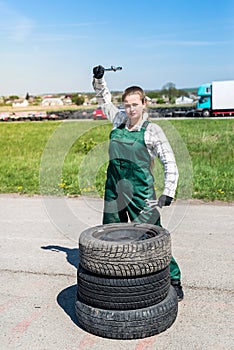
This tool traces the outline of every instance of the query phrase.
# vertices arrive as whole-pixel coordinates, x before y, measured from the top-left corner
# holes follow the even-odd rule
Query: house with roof
[[[177,105],[180,104],[189,104],[193,103],[193,99],[185,96],[181,96],[177,98],[175,102]]]
[[[29,104],[28,100],[23,98],[19,99],[15,99],[12,103],[12,107],[27,107]]]
[[[41,103],[42,106],[60,106],[64,105],[64,104],[61,98],[59,98],[47,97],[43,99]]]

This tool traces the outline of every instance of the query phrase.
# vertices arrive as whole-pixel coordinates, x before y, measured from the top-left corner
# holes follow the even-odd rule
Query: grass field
[[[96,121],[57,122],[0,123],[0,132],[1,159],[0,166],[0,193],[50,194],[65,195],[94,194],[103,195],[107,163],[108,136],[112,126],[107,122]],[[180,174],[177,194],[177,198],[196,198],[211,201],[217,200],[226,201],[234,201],[234,180],[233,176],[234,170],[233,160],[234,150],[234,120],[228,120],[197,119],[197,120],[161,120],[156,122],[162,127],[169,139],[176,156]],[[156,161],[154,171],[156,187],[156,191],[159,195],[163,188],[163,173],[161,165]]]

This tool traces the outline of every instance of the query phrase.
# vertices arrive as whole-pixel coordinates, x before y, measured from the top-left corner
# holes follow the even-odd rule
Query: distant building
[[[61,98],[64,105],[72,105],[72,101],[71,97],[67,96],[62,98]]]
[[[188,104],[193,103],[193,99],[185,96],[181,96],[177,98],[175,102],[177,105],[180,104]]]
[[[47,97],[48,98],[44,98],[41,103],[42,106],[60,106],[64,105],[64,104],[61,98],[57,98]]]
[[[30,104],[29,103],[27,99],[17,99],[12,102],[12,107],[26,107]]]
[[[97,104],[97,99],[98,98],[95,97],[91,98],[89,102],[91,103],[89,104]]]
[[[152,104],[152,99],[150,97],[146,96],[145,98],[147,103],[150,104]]]

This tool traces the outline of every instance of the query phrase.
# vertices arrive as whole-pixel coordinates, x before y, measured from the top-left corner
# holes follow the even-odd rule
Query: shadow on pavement
[[[57,301],[59,305],[75,324],[81,328],[78,323],[75,312],[75,306],[77,291],[77,284],[71,286],[66,288],[59,293],[57,297]],[[50,245],[48,246],[43,246],[40,248],[46,250],[50,250],[53,252],[58,252],[62,251],[62,252],[66,253],[66,261],[77,269],[79,264],[79,249],[75,248],[70,248],[54,245]]]
[[[73,285],[69,287],[68,287],[60,292],[57,297],[57,301],[59,305],[65,312],[76,325],[79,326],[76,316],[75,311],[75,306],[77,290],[77,285]]]
[[[79,249],[77,248],[70,248],[54,245],[50,245],[48,246],[42,246],[41,248],[45,250],[50,250],[54,252],[57,252],[61,251],[66,253],[66,258],[68,262],[69,263],[77,269],[77,268],[79,264]]]

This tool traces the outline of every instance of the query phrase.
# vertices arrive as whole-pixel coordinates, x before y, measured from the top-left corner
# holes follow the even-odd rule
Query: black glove
[[[173,198],[165,195],[161,195],[158,200],[158,205],[161,209],[164,206],[170,206],[171,202],[172,202]]]
[[[94,78],[99,79],[101,79],[103,77],[105,70],[103,66],[100,65],[93,68],[93,74]]]

